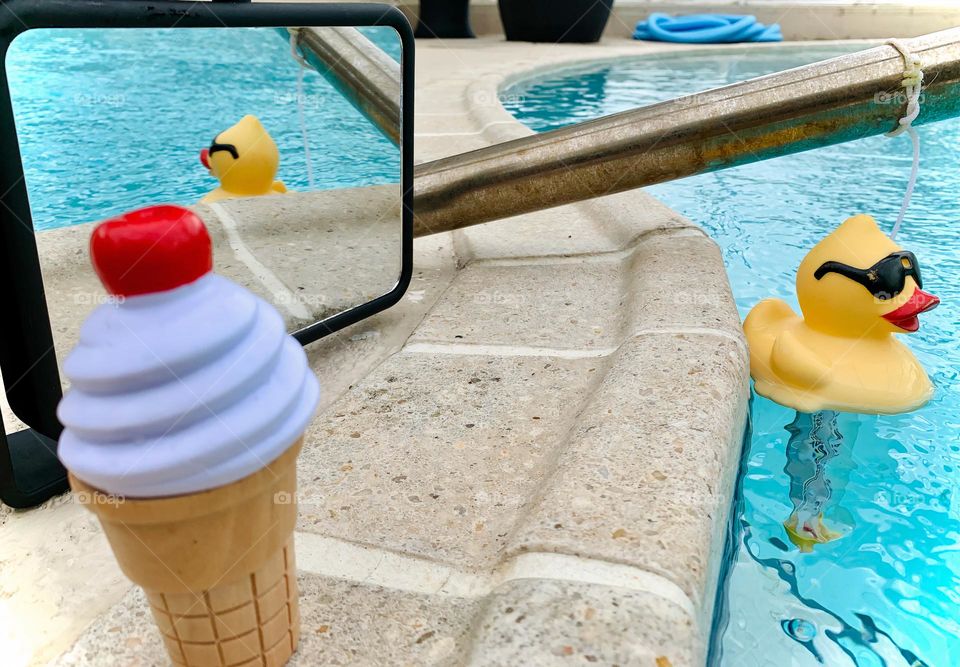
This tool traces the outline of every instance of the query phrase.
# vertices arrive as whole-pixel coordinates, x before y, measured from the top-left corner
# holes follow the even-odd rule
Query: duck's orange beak
[[[203,165],[210,171],[209,154],[209,148],[203,148],[200,153],[200,160]]]
[[[917,288],[905,304],[892,311],[883,315],[884,319],[907,332],[914,332],[918,330],[920,325],[918,315],[934,308],[940,303],[940,299],[936,296]]]

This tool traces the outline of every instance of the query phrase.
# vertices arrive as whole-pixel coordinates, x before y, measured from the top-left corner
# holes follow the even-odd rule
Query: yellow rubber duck
[[[215,137],[210,147],[202,150],[200,157],[202,163],[220,183],[220,187],[212,191],[201,199],[199,203],[210,203],[231,198],[279,194],[287,192],[286,186],[275,178],[279,163],[279,152],[274,141],[256,116],[247,115],[236,124]]]
[[[932,398],[933,386],[916,357],[891,334],[917,332],[919,325],[918,315],[939,305],[939,298],[922,290],[920,270],[913,253],[904,251],[879,230],[874,219],[867,215],[852,216],[811,250],[801,263],[796,277],[797,293],[803,317],[798,317],[784,301],[769,298],[756,305],[743,323],[750,350],[751,370],[757,393],[801,412],[828,410],[868,413],[898,413],[916,409]]]

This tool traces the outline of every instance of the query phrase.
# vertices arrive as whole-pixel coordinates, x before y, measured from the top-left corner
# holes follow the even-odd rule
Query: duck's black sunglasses
[[[234,145],[230,144],[224,144],[213,141],[209,149],[209,155],[211,155],[218,151],[226,151],[230,153],[234,159],[239,159],[238,151]]]
[[[814,277],[819,280],[828,273],[836,273],[856,282],[870,291],[873,296],[881,300],[885,300],[895,297],[903,290],[907,276],[912,276],[918,287],[922,287],[920,269],[914,254],[908,251],[898,251],[885,257],[869,268],[862,269],[834,261],[827,261],[816,270]]]

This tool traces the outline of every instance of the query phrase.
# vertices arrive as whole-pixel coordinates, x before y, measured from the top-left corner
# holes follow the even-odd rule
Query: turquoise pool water
[[[49,29],[28,31],[13,41],[6,62],[35,230],[40,230],[89,222],[155,202],[193,203],[218,184],[199,163],[199,153],[218,134],[247,114],[257,114],[278,145],[281,157],[279,177],[292,190],[308,189],[305,158],[298,115],[297,63],[290,57],[289,46],[275,29],[236,29],[129,30],[123,29]],[[399,151],[316,72],[306,72],[303,100],[316,189],[399,182]],[[396,59],[400,57],[400,39],[392,28],[364,28],[364,33]]]
[[[897,416],[834,414],[800,415],[756,395],[732,527],[731,566],[721,589],[714,634],[713,663],[733,667],[777,665],[946,666],[960,663],[960,363],[960,241],[960,160],[960,120],[922,126],[922,161],[919,185],[898,242],[916,253],[924,269],[924,287],[942,298],[942,307],[922,317],[921,331],[906,340],[929,371],[937,389],[933,402],[915,413]],[[741,316],[763,297],[778,296],[796,306],[793,272],[808,249],[852,213],[870,212],[889,230],[898,211],[910,165],[909,139],[877,137],[652,187],[651,192],[705,228],[721,245]],[[503,103],[526,124],[540,131],[838,55],[838,49],[789,49],[772,52],[745,51],[638,59],[565,71],[513,86],[503,92]],[[808,517],[822,511],[826,526],[842,536],[805,554],[790,542],[782,524],[795,510]]]

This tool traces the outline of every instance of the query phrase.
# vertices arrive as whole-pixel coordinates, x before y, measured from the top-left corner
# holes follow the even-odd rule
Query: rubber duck
[[[246,115],[234,126],[217,135],[209,147],[202,150],[200,156],[201,163],[209,170],[210,174],[220,181],[220,186],[202,198],[199,203],[210,203],[231,198],[279,194],[287,192],[286,186],[275,178],[279,163],[279,152],[274,141],[256,116]]]
[[[893,334],[916,332],[919,328],[918,315],[939,305],[939,298],[922,290],[922,279],[916,257],[883,234],[872,217],[861,214],[847,219],[808,253],[798,268],[796,286],[802,317],[798,317],[783,300],[767,299],[756,305],[743,323],[751,355],[751,371],[757,393],[801,412],[828,410],[867,413],[898,413],[913,410],[927,402],[933,394],[933,385],[916,357]]]

